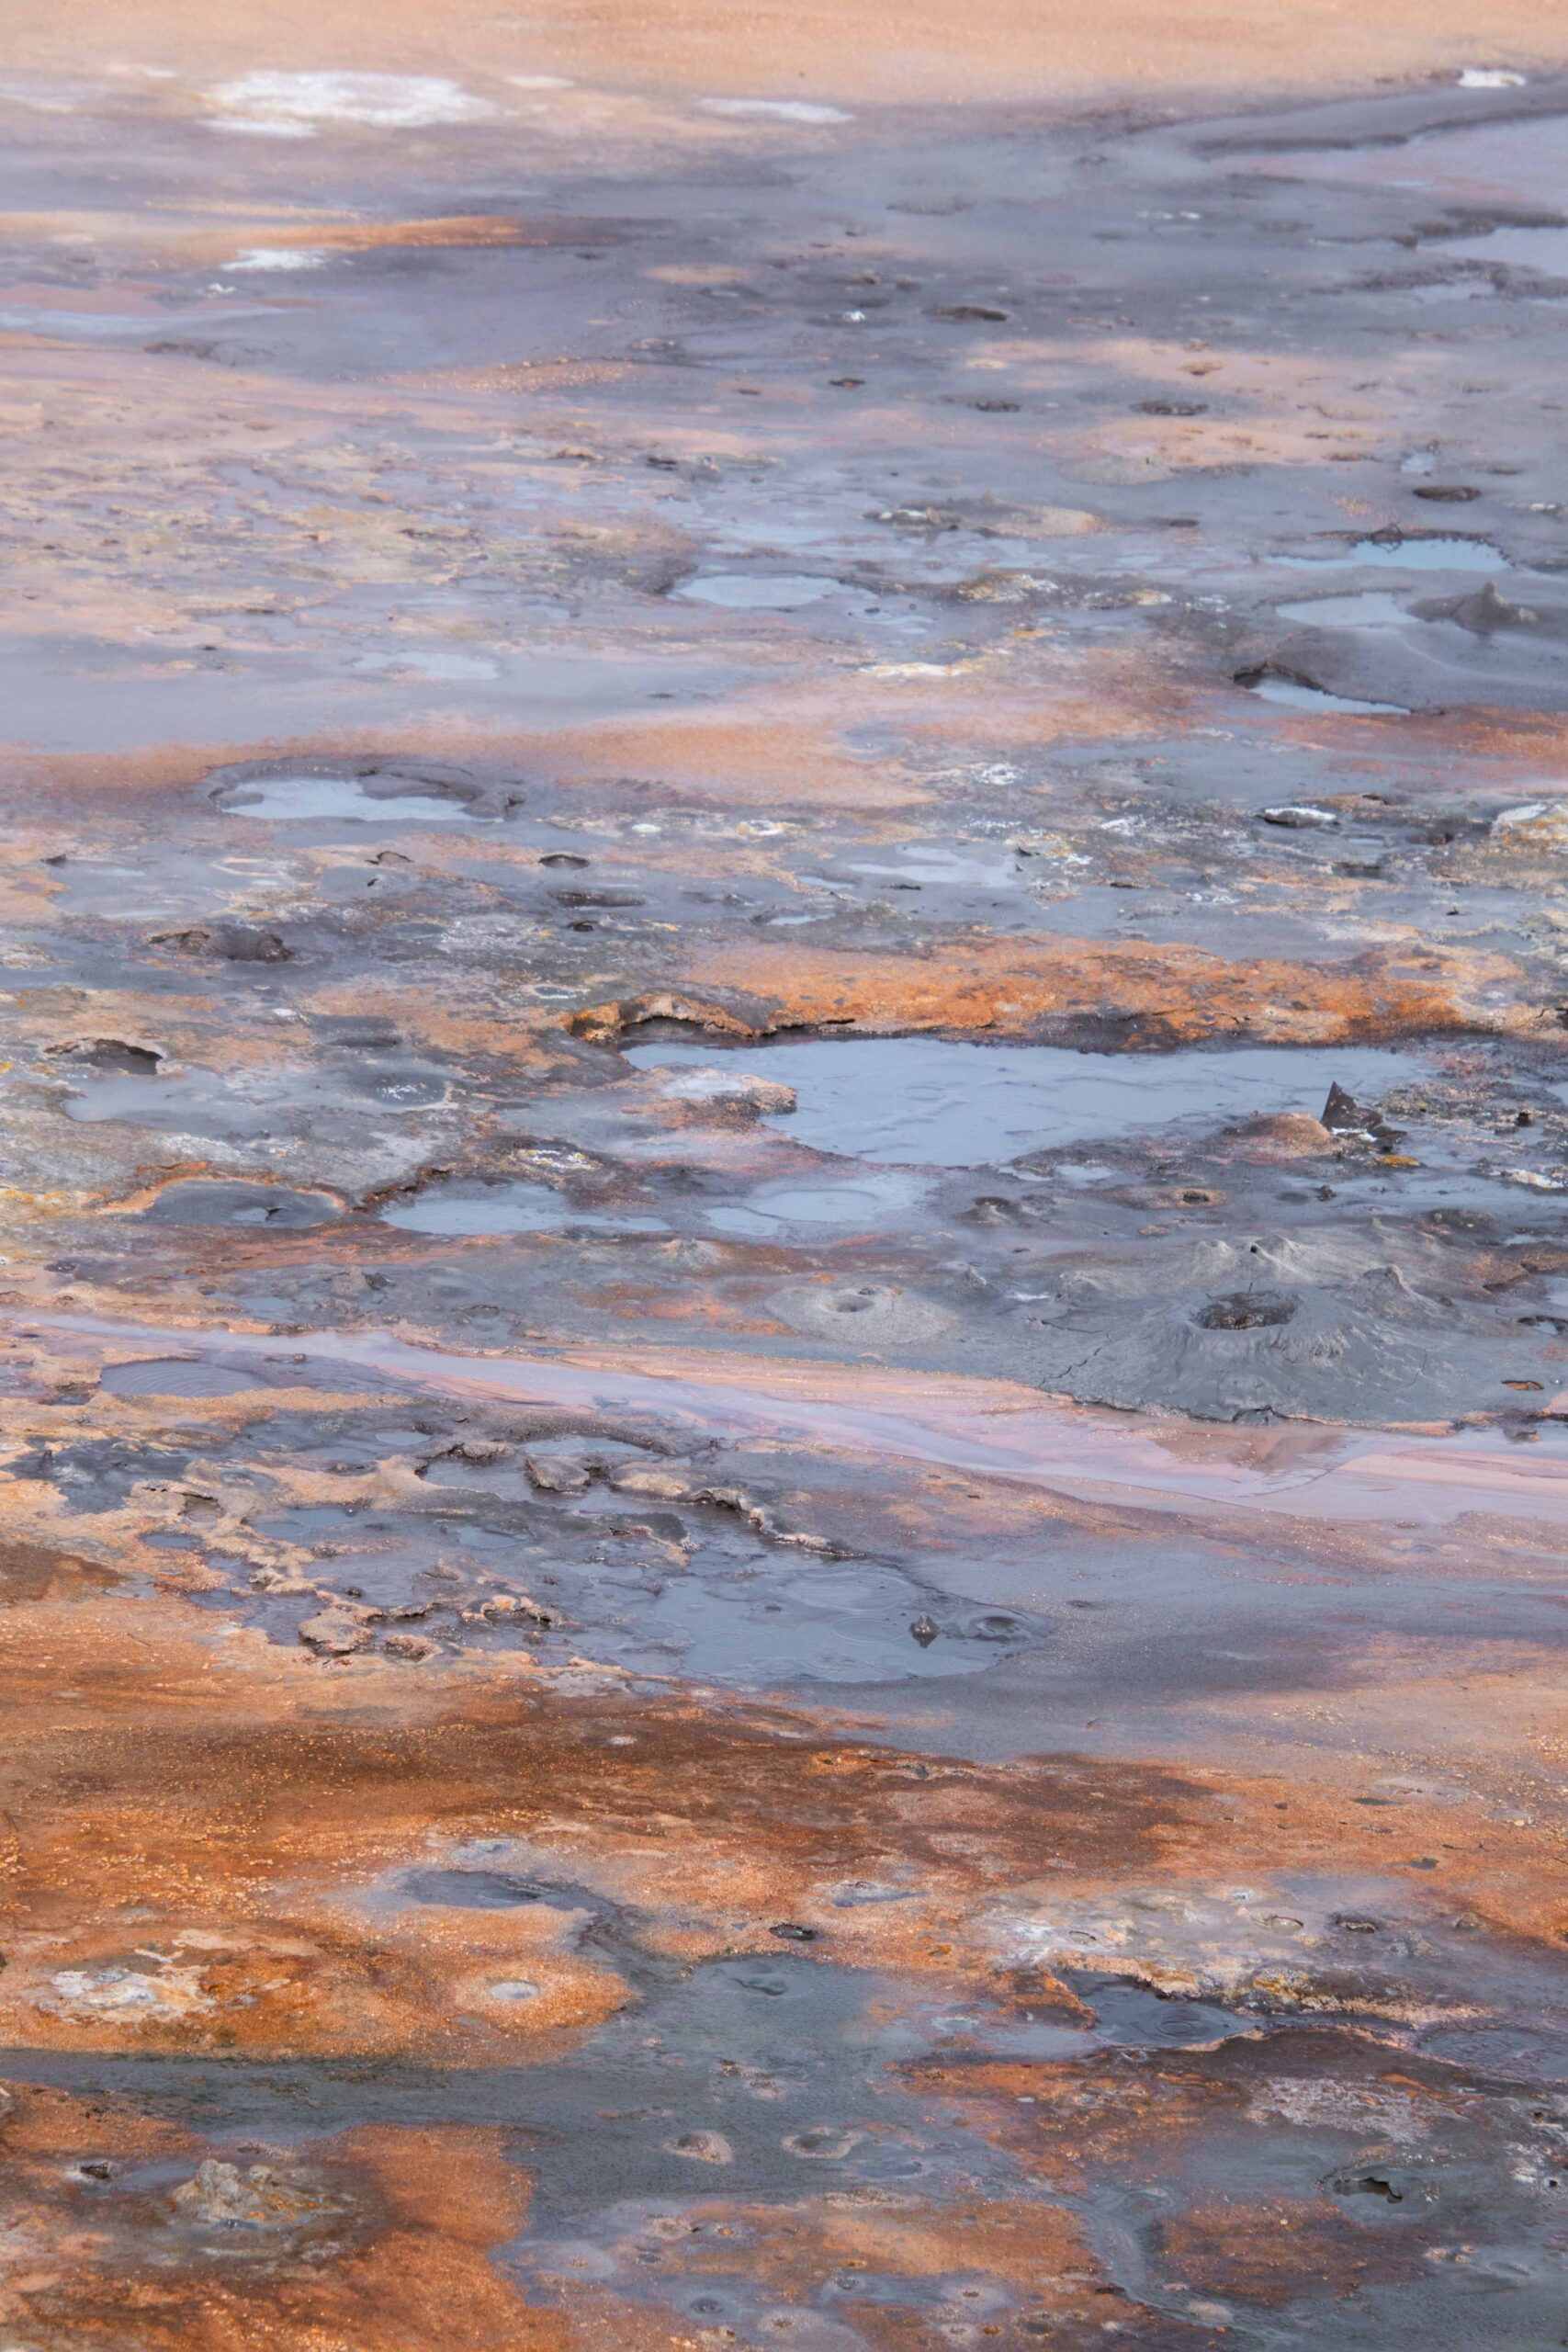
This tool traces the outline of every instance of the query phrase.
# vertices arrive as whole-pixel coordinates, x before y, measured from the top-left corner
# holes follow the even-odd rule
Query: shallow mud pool
[[[1357,1090],[1373,1102],[1420,1070],[1413,1058],[1359,1046],[1324,1051],[1240,1047],[1214,1053],[1179,1050],[1156,1057],[1075,1053],[1047,1046],[987,1046],[930,1037],[763,1044],[747,1053],[748,1068],[795,1095],[791,1110],[764,1115],[766,1123],[815,1150],[872,1163],[968,1168],[1008,1165],[1027,1151],[1180,1127],[1214,1127],[1258,1115],[1317,1115],[1336,1084]],[[641,1069],[713,1064],[712,1047],[671,1045],[631,1047],[625,1058]]]
[[[1299,24],[1057,9],[787,22],[771,0],[515,16],[389,8],[42,10],[1,34],[0,604],[0,2352],[1550,2352],[1568,2329],[1568,1894],[1562,1795],[1568,1485],[1568,517],[1560,464],[1568,50],[1532,0],[1337,14],[1300,0]]]

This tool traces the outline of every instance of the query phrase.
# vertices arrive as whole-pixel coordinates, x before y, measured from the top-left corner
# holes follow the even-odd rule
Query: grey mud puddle
[[[69,1119],[89,1124],[104,1121],[221,1137],[264,1137],[280,1132],[339,1132],[364,1116],[421,1114],[439,1102],[446,1090],[443,1079],[429,1073],[393,1069],[349,1080],[300,1072],[242,1074],[234,1083],[214,1071],[193,1070],[180,1075],[105,1072],[88,1075],[62,1105]],[[220,1220],[240,1223],[239,1216]]]
[[[1499,226],[1474,239],[1463,239],[1445,243],[1443,254],[1484,262],[1495,262],[1559,278],[1568,277],[1568,223],[1551,226]]]
[[[446,1072],[388,1044],[338,1052],[331,1068],[311,1068],[301,1058],[306,1035],[301,1024],[288,1037],[293,1051],[282,1062],[229,1070],[173,1063],[157,1049],[101,1043],[84,1054],[69,1053],[47,1064],[51,1077],[68,1087],[60,1106],[70,1120],[88,1124],[107,1122],[223,1139],[313,1136],[320,1139],[367,1134],[387,1119],[417,1120],[441,1104],[449,1091]],[[273,1189],[253,1182],[195,1178],[169,1186],[162,1197],[170,1205],[151,1210],[155,1222],[306,1225],[322,1222],[333,1211],[325,1197],[295,1188]]]
[[[1280,673],[1266,673],[1258,677],[1247,676],[1239,681],[1258,698],[1293,709],[1327,714],[1367,717],[1408,717],[1412,713],[1407,706],[1349,697],[1315,685],[1303,679]]]
[[[1332,628],[1386,628],[1411,625],[1415,619],[1389,592],[1371,591],[1341,595],[1330,595],[1276,605],[1278,618],[1294,623]]]
[[[973,1168],[1002,1165],[1031,1153],[1172,1128],[1281,1114],[1321,1114],[1335,1082],[1368,1104],[1422,1074],[1424,1064],[1415,1054],[1371,1047],[1306,1048],[1249,1046],[1112,1056],[1044,1046],[985,1045],[921,1036],[885,1039],[824,1039],[728,1048],[752,1070],[795,1089],[795,1110],[769,1115],[765,1124],[818,1151],[890,1166]],[[629,1046],[624,1057],[648,1070],[714,1062],[716,1048],[674,1043]]]
[[[671,592],[682,600],[739,612],[791,611],[843,593],[840,582],[831,577],[800,574],[699,573]]]
[[[473,812],[457,797],[440,797],[415,789],[376,789],[373,781],[356,777],[287,772],[228,786],[220,792],[216,804],[229,815],[284,824],[344,820],[358,823],[416,823],[451,826],[475,821]]]
[[[264,1358],[256,1367],[218,1363],[194,1356],[140,1358],[105,1367],[100,1385],[107,1395],[122,1397],[213,1399],[279,1387],[334,1392],[378,1391],[388,1384],[354,1368],[325,1374],[301,1355],[291,1357],[278,1353]]]
[[[308,1548],[313,1600],[268,1599],[268,1577],[255,1578],[247,1613],[278,1639],[290,1640],[321,1600],[334,1594],[376,1608],[381,1632],[411,1627],[429,1648],[517,1646],[555,1671],[598,1664],[652,1685],[672,1679],[739,1691],[775,1692],[825,1686],[861,1689],[978,1675],[1048,1638],[1048,1626],[1032,1612],[955,1597],[891,1559],[855,1555],[768,1522],[769,1511],[716,1476],[711,1486],[691,1466],[674,1474],[637,1447],[566,1441],[518,1456],[509,1446],[422,1448],[420,1510],[348,1510],[328,1504],[256,1512],[250,1524],[264,1545]],[[149,1394],[177,1367],[148,1366]],[[370,1453],[397,1441],[378,1432]]]
[[[579,1210],[548,1185],[523,1181],[492,1182],[457,1180],[432,1184],[409,1200],[394,1203],[379,1211],[381,1222],[400,1229],[438,1237],[515,1236],[531,1233],[578,1232],[587,1235],[649,1234],[668,1230],[659,1217],[636,1215],[618,1216]]]
[[[1363,538],[1323,553],[1281,555],[1272,560],[1297,569],[1348,568],[1354,566],[1405,571],[1472,572],[1495,573],[1512,569],[1509,560],[1497,546],[1483,539],[1455,535],[1391,532]]]
[[[267,1385],[265,1374],[242,1367],[215,1364],[198,1359],[173,1358],[165,1359],[141,1359],[106,1368],[100,1385],[110,1396],[207,1398],[216,1398],[253,1392]]]
[[[342,1214],[341,1205],[333,1196],[245,1182],[198,1179],[175,1182],[164,1186],[141,1214],[147,1222],[156,1225],[234,1227],[284,1231],[304,1230],[330,1222]]]

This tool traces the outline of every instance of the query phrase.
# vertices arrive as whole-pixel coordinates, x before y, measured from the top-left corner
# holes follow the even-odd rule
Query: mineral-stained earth
[[[1544,8],[997,3],[968,13],[572,0],[553,10],[18,1],[0,42],[0,2348],[17,2352],[1545,2352],[1568,2341],[1568,1897],[1561,1799],[1568,1432],[1568,32]]]

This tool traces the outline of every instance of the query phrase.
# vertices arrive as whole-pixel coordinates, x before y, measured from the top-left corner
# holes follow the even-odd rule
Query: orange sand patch
[[[757,0],[573,0],[544,20],[498,12],[491,0],[451,0],[435,11],[423,0],[389,0],[368,19],[361,0],[253,0],[219,11],[200,0],[85,0],[65,11],[53,0],[17,0],[7,32],[10,70],[100,71],[103,63],[172,65],[207,78],[254,69],[391,71],[483,78],[545,70],[632,91],[769,94],[864,103],[1051,103],[1128,91],[1212,91],[1234,96],[1348,86],[1453,72],[1466,63],[1554,63],[1568,58],[1568,30],[1561,12],[1534,0],[1382,0],[1378,8],[1348,13],[1337,0],[1269,0],[1217,8],[1201,0],[1121,0],[1089,11],[1066,0],[1000,0],[981,13],[957,16],[939,0],[912,0],[893,20],[867,6]]]

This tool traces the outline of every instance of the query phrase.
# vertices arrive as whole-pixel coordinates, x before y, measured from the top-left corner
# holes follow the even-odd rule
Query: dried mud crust
[[[13,592],[0,613],[0,2331],[8,2352],[885,2352],[1545,2346],[1558,2339],[1568,2070],[1560,1763],[1568,1316],[1563,514],[1550,449],[1567,274],[1549,28],[1382,14],[1319,55],[1311,28],[1175,16],[1122,44],[1140,74],[1247,89],[1250,100],[1031,113],[1041,56],[1058,107],[1119,33],[992,14],[956,64],[911,21],[874,71],[854,12],[812,30],[813,86],[772,17],[469,21],[356,25],[353,73],[331,7],[304,23],[117,21],[117,74],[61,58],[91,24],[21,25],[0,164],[0,518]]]

